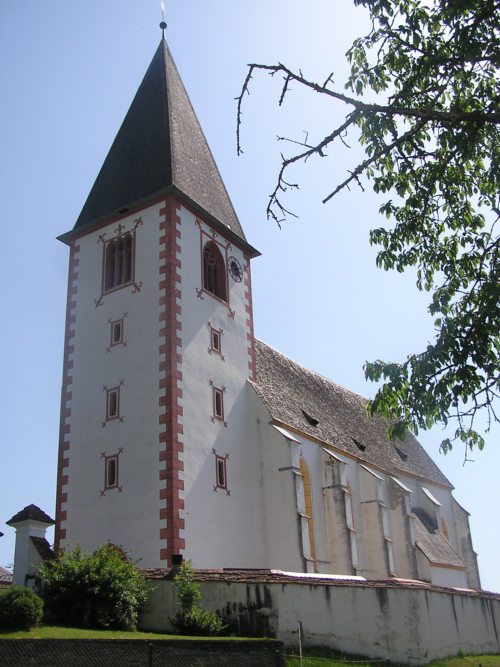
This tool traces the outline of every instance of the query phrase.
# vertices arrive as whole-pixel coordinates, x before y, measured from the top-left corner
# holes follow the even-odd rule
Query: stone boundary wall
[[[226,641],[222,640],[204,641],[170,640],[118,640],[14,639],[10,640],[0,639],[0,667],[8,667],[98,667],[165,667],[189,667],[195,664],[200,667],[274,667],[285,667],[282,643],[274,641]]]
[[[340,652],[403,663],[423,664],[435,659],[456,655],[460,651],[466,654],[500,654],[500,595],[484,592],[442,588],[417,582],[396,580],[376,581],[348,581],[266,575],[253,575],[249,573],[208,572],[198,571],[197,578],[201,583],[203,605],[218,612],[234,632],[243,636],[274,636],[294,650],[298,644],[298,624],[302,622],[304,645],[309,646],[327,646]],[[169,630],[168,618],[175,614],[175,593],[172,580],[150,573],[152,590],[149,606],[142,614],[140,622],[147,630]]]

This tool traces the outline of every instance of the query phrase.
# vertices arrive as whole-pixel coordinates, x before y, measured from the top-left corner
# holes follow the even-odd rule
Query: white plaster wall
[[[205,292],[197,294],[202,286],[201,230],[211,231],[184,207],[180,207],[180,284],[182,379],[183,473],[185,510],[180,513],[186,524],[180,535],[186,540],[185,558],[191,558],[196,567],[272,567],[301,572],[304,567],[293,466],[297,468],[300,451],[310,470],[317,567],[322,572],[333,571],[328,550],[320,445],[301,435],[299,446],[291,444],[270,425],[270,415],[246,380],[249,375],[248,330],[244,280],[238,283],[228,276],[229,306]],[[109,541],[119,544],[144,566],[160,566],[158,399],[159,365],[159,213],[160,203],[120,221],[128,231],[140,214],[144,223],[136,231],[135,278],[141,289],[135,293],[130,286],[105,295],[100,306],[94,304],[101,294],[103,246],[98,235],[115,236],[116,222],[79,240],[75,330],[70,409],[69,484],[61,490],[68,493],[67,511],[65,546],[75,546],[77,542],[89,550]],[[370,575],[370,544],[363,521],[361,475],[358,461],[345,456],[361,574]],[[442,505],[441,513],[447,523],[452,545],[459,550],[449,490],[431,483],[424,483]],[[108,489],[104,495],[104,461],[100,454],[114,454],[123,447],[119,462],[121,492]],[[124,422],[110,421],[104,426],[106,394],[102,389],[120,384],[120,411]],[[216,488],[214,451],[227,458],[228,493]],[[212,418],[212,383],[224,389],[225,424]],[[110,321],[124,317],[124,346],[110,347]],[[210,322],[213,327],[222,330],[222,357],[210,352]],[[405,474],[399,477],[413,492],[411,501],[418,504],[421,483]],[[226,254],[235,256],[243,267],[246,261],[241,250],[232,244]],[[432,576],[440,583],[459,580],[441,572]],[[380,553],[378,572],[382,576],[384,555]],[[218,234],[216,240],[226,243]]]
[[[396,576],[403,578],[417,578],[414,546],[411,541],[410,529],[408,523],[410,520],[407,513],[407,504],[409,505],[407,494],[391,481],[388,481],[387,487],[388,495],[387,505],[390,509],[390,517],[393,543],[395,567]],[[392,487],[389,492],[390,484]]]
[[[328,563],[318,569],[322,572],[353,573],[353,568],[351,554],[350,537],[348,533],[345,506],[344,490],[341,484],[342,478],[342,470],[346,467],[342,462],[335,462],[327,454],[323,453],[324,485],[323,495],[325,504],[325,530],[328,543]]]
[[[468,586],[466,572],[462,570],[440,567],[436,567],[431,564],[430,566],[431,578],[431,583],[438,586],[448,587],[467,588]]]
[[[405,663],[424,664],[436,659],[455,655],[460,651],[469,654],[499,653],[500,599],[434,590],[428,587],[414,588],[343,584],[270,583],[202,582],[202,604],[235,621],[247,615],[264,616],[268,619],[270,632],[288,645],[296,647],[298,622],[302,621],[305,644],[310,646],[325,645],[342,652]],[[169,630],[168,619],[176,612],[172,581],[154,581],[149,607],[141,616],[140,627],[156,630]]]
[[[326,526],[325,507],[323,489],[322,451],[321,447],[305,438],[300,437],[302,444],[300,449],[309,469],[311,488],[311,495],[313,510],[313,517],[315,544],[316,551],[317,571],[331,571],[324,568],[330,564],[327,541]]]
[[[34,545],[30,538],[31,536],[45,538],[47,525],[33,520],[27,520],[17,523],[15,527],[16,531],[14,563],[13,584],[20,585],[26,585],[26,576],[34,573],[39,565],[43,562]]]
[[[452,504],[454,516],[454,522],[457,533],[462,555],[468,567],[467,574],[468,587],[476,589],[480,589],[481,587],[476,555],[473,549],[472,541],[470,532],[469,517],[468,513],[454,500]]]
[[[73,547],[78,543],[90,551],[109,541],[122,546],[134,560],[140,557],[142,566],[159,566],[158,384],[159,372],[159,205],[155,205],[120,221],[126,230],[132,229],[135,218],[142,217],[143,223],[136,231],[135,260],[135,280],[142,285],[136,294],[130,285],[103,296],[103,304],[96,307],[95,301],[101,294],[103,245],[97,241],[100,234],[106,233],[106,238],[114,237],[118,223],[114,223],[78,240],[80,245],[76,302],[76,313],[71,393],[70,435],[68,501],[63,507],[67,512],[67,519],[62,525],[67,531],[63,546]],[[124,448],[119,460],[119,481],[123,491],[109,490],[102,496],[104,485],[104,461],[100,454],[115,454],[119,448]],[[123,423],[114,420],[101,427],[105,418],[106,398],[103,386],[113,387],[121,382],[120,412],[124,419]],[[110,325],[108,321],[121,318],[124,314],[124,339],[127,345],[113,347],[107,352],[110,342]]]
[[[295,571],[304,571],[305,565],[303,557],[295,480],[295,472],[299,472],[299,445],[289,440],[271,426],[269,413],[255,394],[253,402],[258,429],[258,445],[261,459],[262,523],[264,530],[264,555],[261,567],[278,568]]]
[[[257,455],[255,418],[249,409],[249,364],[244,281],[236,282],[228,275],[229,306],[205,292],[200,299],[195,291],[202,288],[202,248],[200,227],[191,212],[181,206],[181,288],[182,390],[184,461],[184,510],[185,530],[181,534],[186,540],[185,556],[199,567],[260,567],[262,562],[262,522],[260,517],[258,477],[260,473]],[[216,482],[214,448],[219,456],[229,455],[227,462],[227,482],[230,495],[220,488],[214,490]],[[227,427],[219,420],[213,420],[213,392],[210,380],[217,387],[224,388],[224,417]],[[215,329],[222,329],[222,357],[207,351],[210,346],[209,321]],[[227,254],[236,257],[243,268],[246,263],[241,250],[232,244]],[[202,222],[202,230],[209,231],[209,227]],[[216,241],[226,242],[217,234]],[[235,316],[230,316],[229,307]]]

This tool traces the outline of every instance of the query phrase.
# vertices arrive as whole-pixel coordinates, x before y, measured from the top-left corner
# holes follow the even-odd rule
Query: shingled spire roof
[[[169,192],[175,193],[229,233],[229,237],[242,240],[247,247],[244,234],[209,147],[165,40],[162,39],[93,186],[74,228],[78,232],[90,228],[109,217],[144,204]]]

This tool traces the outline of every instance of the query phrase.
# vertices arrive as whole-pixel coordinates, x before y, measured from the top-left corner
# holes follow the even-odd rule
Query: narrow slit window
[[[122,341],[123,327],[122,321],[118,321],[113,323],[112,328],[112,343],[115,345],[121,342]]]
[[[115,419],[119,417],[119,386],[111,389],[107,390],[106,413],[107,420]]]
[[[210,338],[210,344],[207,351],[211,354],[215,354],[219,356],[224,360],[224,357],[222,353],[222,336],[223,330],[214,328],[208,321],[209,332]]]
[[[111,456],[105,458],[105,488],[112,488],[118,485],[118,456]]]
[[[222,488],[226,488],[226,462],[223,458],[217,457],[217,485]]]
[[[123,448],[121,446],[115,453],[108,455],[104,452],[101,453],[101,457],[104,461],[104,486],[100,491],[100,496],[103,498],[108,490],[115,490],[121,494],[123,490],[120,484],[119,473],[119,465],[120,457],[123,452]]]
[[[229,497],[230,493],[228,488],[227,477],[227,461],[229,457],[227,453],[223,456],[218,454],[215,449],[212,449],[215,459],[215,484],[213,488],[215,492],[219,489],[224,489]]]
[[[212,349],[217,352],[221,353],[221,336],[220,331],[213,329],[212,328],[211,335],[211,339]]]
[[[214,417],[223,421],[224,417],[223,392],[221,388],[213,387],[213,401]]]
[[[110,321],[110,347],[111,347],[123,344],[124,340],[123,337],[124,327],[123,318],[115,321]]]

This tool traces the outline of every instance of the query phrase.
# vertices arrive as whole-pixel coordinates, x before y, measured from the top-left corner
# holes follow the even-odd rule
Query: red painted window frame
[[[222,355],[222,330],[214,328],[215,327],[210,326],[210,350],[217,354]],[[215,337],[218,341],[218,348],[214,343]]]
[[[224,389],[214,386],[213,387],[213,413],[214,419],[221,420],[219,421],[224,421]],[[221,397],[220,398],[220,409],[219,414],[217,408],[217,396]]]
[[[124,340],[123,338],[124,328],[124,317],[110,322],[110,347],[111,347],[123,344]],[[121,334],[119,340],[114,341],[114,335],[113,337],[114,329],[115,325],[120,325],[120,332]]]
[[[104,490],[117,488],[119,485],[119,454],[112,454],[114,455],[105,456],[104,484]],[[114,483],[110,484],[109,481],[109,467],[111,463],[115,463],[115,478]]]
[[[227,478],[227,457],[215,454],[215,460],[216,488],[220,488],[228,491]],[[222,480],[221,477],[221,469],[222,471]]]
[[[120,417],[120,387],[119,385],[115,387],[106,388],[106,422],[121,418]],[[111,402],[111,397],[112,393],[116,393],[116,413],[112,415],[110,412]]]

